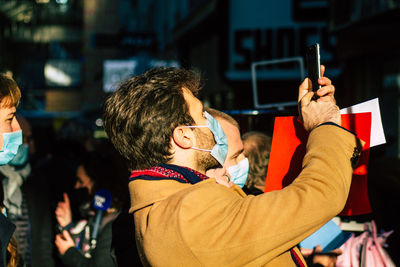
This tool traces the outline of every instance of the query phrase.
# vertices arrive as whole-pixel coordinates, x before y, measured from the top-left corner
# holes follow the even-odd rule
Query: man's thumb
[[[314,91],[313,93],[312,91],[307,93],[302,97],[301,102],[301,106],[306,106],[310,103],[312,98],[313,98],[314,94]]]

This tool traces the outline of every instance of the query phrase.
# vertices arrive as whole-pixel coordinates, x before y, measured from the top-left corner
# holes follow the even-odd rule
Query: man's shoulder
[[[232,193],[239,190],[233,189],[229,189],[216,183],[215,179],[210,178],[195,184],[182,183],[172,180],[135,180],[129,183],[129,187],[132,203],[136,203],[131,208],[131,212],[158,202],[168,202],[173,201],[177,202],[182,201],[192,201],[196,202],[198,201],[202,202],[213,199],[219,196],[223,197],[235,195],[240,196],[240,192]]]

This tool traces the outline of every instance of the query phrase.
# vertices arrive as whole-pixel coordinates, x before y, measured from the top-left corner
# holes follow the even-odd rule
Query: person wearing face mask
[[[31,167],[28,161],[28,151],[26,143],[19,146],[16,154],[8,164],[0,166],[0,177],[4,191],[4,204],[7,209],[8,218],[16,225],[15,237],[18,243],[18,250],[24,263],[26,264],[30,264],[30,258],[31,258],[29,241],[30,239],[28,214],[26,197],[23,192],[22,187],[29,176],[31,172]],[[21,126],[23,132],[25,131],[17,114],[17,120]]]
[[[6,165],[0,166],[0,175],[4,189],[4,202],[7,209],[9,219],[16,225],[15,237],[17,241],[19,252],[24,263],[29,266],[55,266],[52,255],[53,245],[51,241],[53,237],[50,208],[48,202],[47,187],[43,179],[35,174],[30,161],[30,157],[35,150],[30,122],[19,114],[15,115],[22,129],[23,143],[18,149],[16,156]]]
[[[125,82],[106,100],[103,118],[105,131],[113,144],[128,163],[131,171],[129,186],[131,201],[130,211],[134,217],[136,238],[139,255],[144,266],[305,266],[305,262],[296,246],[302,240],[315,231],[343,209],[348,194],[354,167],[360,152],[360,141],[351,133],[340,127],[340,113],[333,96],[335,90],[329,79],[324,77],[318,81],[322,87],[316,93],[319,97],[317,101],[311,101],[314,94],[308,79],[299,86],[299,110],[305,129],[310,132],[302,171],[294,183],[281,190],[256,196],[246,195],[238,185],[227,187],[217,183],[216,179],[206,176],[207,170],[220,167],[225,163],[228,152],[228,139],[217,120],[203,109],[202,103],[196,96],[200,88],[200,77],[195,71],[175,68],[154,68]]]
[[[0,74],[0,166],[7,164],[12,160],[17,153],[19,147],[22,143],[22,132],[19,124],[15,116],[17,106],[21,97],[21,92],[15,81],[9,76],[4,74]],[[15,230],[15,225],[5,216],[7,207],[1,208],[0,217],[0,266],[6,266],[6,253],[9,242],[12,235]],[[3,196],[3,187],[1,193]]]
[[[86,190],[89,196],[88,200],[80,204],[81,219],[77,220],[77,215],[72,212],[68,193],[63,195],[64,200],[58,203],[55,213],[60,232],[55,238],[55,244],[60,255],[60,258],[64,266],[90,266],[107,267],[116,266],[111,250],[112,234],[112,224],[119,214],[127,196],[126,187],[126,180],[121,181],[120,171],[116,169],[120,166],[115,161],[118,157],[114,159],[115,153],[111,144],[90,152],[85,155],[79,165],[76,172],[77,179],[75,185],[75,190]],[[96,207],[96,199],[104,197],[109,200],[110,205],[100,216]],[[110,194],[104,196],[101,192],[105,190]],[[95,247],[91,242],[96,239]],[[127,179],[124,175],[123,179]]]
[[[240,135],[240,130],[238,122],[234,118],[227,114],[223,112],[210,108],[205,108],[206,111],[213,116],[220,125],[225,134],[227,138],[227,143],[228,149],[225,161],[222,165],[224,169],[214,169],[208,170],[206,174],[217,179],[223,185],[224,180],[228,181],[228,186],[235,184],[243,188],[245,184],[248,177],[249,171],[249,159],[245,156],[243,144]],[[227,174],[223,171],[226,170]]]

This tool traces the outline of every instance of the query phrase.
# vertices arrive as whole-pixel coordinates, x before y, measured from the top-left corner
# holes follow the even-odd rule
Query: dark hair
[[[242,137],[242,140],[244,144],[245,153],[249,161],[249,173],[248,177],[246,181],[246,186],[250,188],[255,186],[257,184],[264,184],[266,179],[267,170],[268,166],[272,140],[270,136],[261,132],[253,131],[245,133]]]
[[[90,150],[93,142],[93,138],[94,126],[87,120],[81,117],[76,117],[74,118],[70,118],[64,121],[61,126],[57,132],[57,139],[62,140],[75,141],[81,143],[86,149]]]
[[[120,166],[116,164],[116,158],[111,157],[112,152],[108,153],[99,153],[99,150],[95,150],[90,152],[87,152],[82,161],[81,165],[83,166],[86,173],[90,178],[93,183],[93,195],[100,189],[104,189],[109,190],[112,196],[112,207],[118,209],[116,210],[121,210],[124,203],[128,197],[128,172],[122,176],[119,168]]]
[[[127,159],[130,169],[142,169],[168,162],[172,156],[170,149],[170,142],[173,131],[178,125],[192,125],[194,122],[188,111],[188,107],[183,95],[183,88],[187,88],[196,96],[200,86],[200,76],[196,71],[174,68],[156,68],[150,70],[143,74],[132,78],[128,81],[120,85],[118,89],[107,99],[105,106],[105,111],[103,116],[105,131],[118,151]]]
[[[21,93],[19,88],[15,81],[9,76],[5,74],[0,74],[0,103],[6,98],[6,102],[1,104],[6,107],[17,106],[21,97]]]

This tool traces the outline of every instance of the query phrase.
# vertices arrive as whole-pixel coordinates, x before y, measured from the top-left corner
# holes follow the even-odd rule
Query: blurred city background
[[[272,131],[274,115],[296,115],[297,86],[307,74],[304,70],[304,51],[306,46],[318,42],[321,46],[321,63],[327,67],[326,76],[331,78],[336,86],[336,98],[341,109],[379,96],[387,144],[378,150],[381,156],[400,157],[399,132],[400,40],[398,33],[400,25],[400,0],[282,0],[278,1],[266,0],[42,0],[0,0],[0,71],[12,73],[23,91],[23,97],[19,110],[32,124],[39,148],[45,147],[54,132],[67,119],[75,117],[87,120],[97,130],[95,134],[102,135],[100,118],[104,101],[120,82],[135,74],[139,74],[154,66],[176,66],[198,68],[203,74],[205,83],[199,97],[207,105],[233,114],[241,123],[243,132],[250,130]]]

